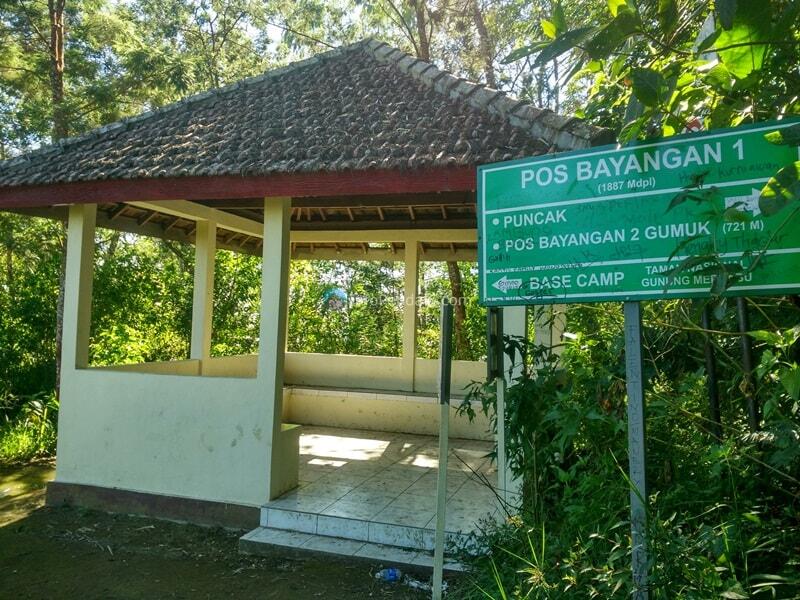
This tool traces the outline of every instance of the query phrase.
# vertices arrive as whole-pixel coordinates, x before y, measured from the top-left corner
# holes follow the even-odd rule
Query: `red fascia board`
[[[233,199],[282,196],[297,197],[398,194],[456,191],[473,191],[476,187],[476,167],[449,167],[432,170],[386,170],[302,173],[247,177],[229,176],[105,180],[29,186],[0,187],[0,208],[44,207],[63,204],[90,203],[100,204],[133,201]]]

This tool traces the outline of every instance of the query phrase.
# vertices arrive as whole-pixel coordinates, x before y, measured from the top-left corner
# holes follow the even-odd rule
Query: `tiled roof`
[[[473,165],[545,153],[549,151],[575,149],[612,141],[610,132],[510,98],[500,92],[462,80],[376,40],[365,40],[225,87],[190,97],[163,108],[115,123],[10,160],[0,162],[0,187],[100,180],[194,176],[243,175],[380,169],[401,170]]]

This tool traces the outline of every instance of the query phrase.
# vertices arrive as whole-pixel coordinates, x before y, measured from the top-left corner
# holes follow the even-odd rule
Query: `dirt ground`
[[[190,599],[211,598],[308,599],[321,598],[333,600],[369,598],[399,600],[421,599],[430,596],[400,584],[388,584],[376,581],[372,574],[384,565],[309,554],[288,555],[279,550],[267,557],[251,557],[237,553],[237,540],[241,533],[216,528],[205,528],[125,515],[115,515],[73,508],[48,508],[43,506],[45,485],[53,476],[53,466],[47,463],[14,468],[0,467],[0,598],[79,598],[84,599],[173,598]],[[412,574],[425,579],[430,574],[423,571]]]

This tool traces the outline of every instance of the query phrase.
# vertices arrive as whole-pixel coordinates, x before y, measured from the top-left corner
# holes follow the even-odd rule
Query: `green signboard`
[[[799,160],[798,147],[772,144],[763,136],[798,121],[783,121],[698,134],[689,134],[622,147],[611,146],[481,166],[478,171],[479,273],[482,304],[491,305],[538,304],[565,302],[621,301],[709,296],[715,272],[730,271],[732,284],[725,293],[733,295],[800,293],[800,216],[791,206],[767,217],[759,208],[760,190],[778,170]]]

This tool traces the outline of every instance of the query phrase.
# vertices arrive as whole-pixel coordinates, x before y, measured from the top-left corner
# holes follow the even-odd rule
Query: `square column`
[[[498,484],[501,499],[505,502],[507,509],[512,510],[521,506],[522,480],[514,477],[509,466],[505,447],[500,448],[500,443],[505,444],[505,387],[514,384],[514,380],[522,374],[524,365],[521,364],[521,357],[515,355],[513,363],[508,355],[504,353],[502,379],[498,381],[498,386],[502,387],[498,394],[497,410],[498,414],[497,424],[498,428]],[[503,308],[503,335],[527,338],[527,306],[508,306]],[[503,436],[499,435],[501,425],[503,429]]]
[[[265,198],[264,205],[263,250],[260,335],[257,377],[259,388],[263,390],[271,439],[266,466],[269,470],[269,499],[273,498],[286,490],[287,483],[297,479],[297,449],[286,443],[282,429],[283,390],[290,248],[290,223],[291,197]],[[296,455],[287,456],[292,450]]]
[[[216,248],[216,223],[212,221],[200,220],[196,222],[195,245],[195,256],[193,302],[191,342],[190,358],[202,360],[210,357],[213,314],[214,276]]]
[[[552,348],[555,355],[560,355],[563,349],[561,346],[562,336],[565,330],[566,316],[566,305],[562,304],[555,304],[538,307],[536,309],[536,317],[534,323],[534,340],[536,344]]]
[[[96,213],[97,207],[93,204],[79,204],[69,206],[64,297],[61,363],[62,369],[62,379],[72,371],[88,367],[94,263]]]
[[[416,352],[417,340],[417,311],[418,291],[419,249],[419,242],[406,240],[405,244],[404,261],[405,266],[404,283],[404,304],[402,330],[402,343],[403,377],[407,391],[414,391],[415,385]]]

